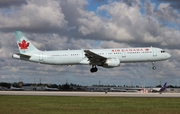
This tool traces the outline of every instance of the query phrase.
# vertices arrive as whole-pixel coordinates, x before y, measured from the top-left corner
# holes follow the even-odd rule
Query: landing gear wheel
[[[98,70],[96,66],[92,65],[92,68],[90,70],[91,73],[97,72]]]
[[[94,69],[92,67],[90,70],[91,73],[94,73]]]
[[[94,70],[96,73],[98,71],[97,67],[95,67]]]
[[[154,66],[151,68],[154,70],[156,70],[156,67]]]
[[[152,69],[155,70],[156,70],[155,63],[156,62],[152,62],[152,67],[153,65]]]

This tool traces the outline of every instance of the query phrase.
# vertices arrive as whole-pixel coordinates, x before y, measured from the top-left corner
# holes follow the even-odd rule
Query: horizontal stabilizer
[[[29,55],[27,55],[19,53],[16,53],[12,55],[13,58],[22,59],[30,59],[31,56]]]

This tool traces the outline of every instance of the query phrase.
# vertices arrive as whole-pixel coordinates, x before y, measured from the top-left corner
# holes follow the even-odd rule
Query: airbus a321
[[[156,61],[161,61],[169,59],[171,56],[170,54],[166,52],[162,49],[153,47],[149,47],[129,48],[121,48],[101,49],[91,49],[71,50],[67,50],[47,51],[41,51],[39,50],[31,43],[29,39],[25,37],[21,31],[15,31],[15,34],[17,43],[19,50],[19,52],[12,55],[13,58],[34,62],[42,64],[59,65],[91,65],[92,67],[89,71],[93,73],[98,71],[97,65],[106,68],[110,68],[119,67],[121,62],[122,63],[126,63],[147,62],[151,62],[152,64],[152,69],[154,70],[156,69],[155,64]]]

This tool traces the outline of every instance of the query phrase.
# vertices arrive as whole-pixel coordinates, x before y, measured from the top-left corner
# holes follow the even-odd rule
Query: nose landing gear
[[[94,65],[92,65],[92,68],[90,70],[91,73],[97,72],[98,70],[96,66]]]
[[[156,70],[155,63],[156,62],[152,62],[152,69],[155,70]]]

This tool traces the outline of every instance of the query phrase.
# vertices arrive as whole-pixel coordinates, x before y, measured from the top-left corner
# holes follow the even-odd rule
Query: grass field
[[[0,114],[180,114],[180,98],[131,98],[111,97],[69,97],[39,96],[0,96]]]

